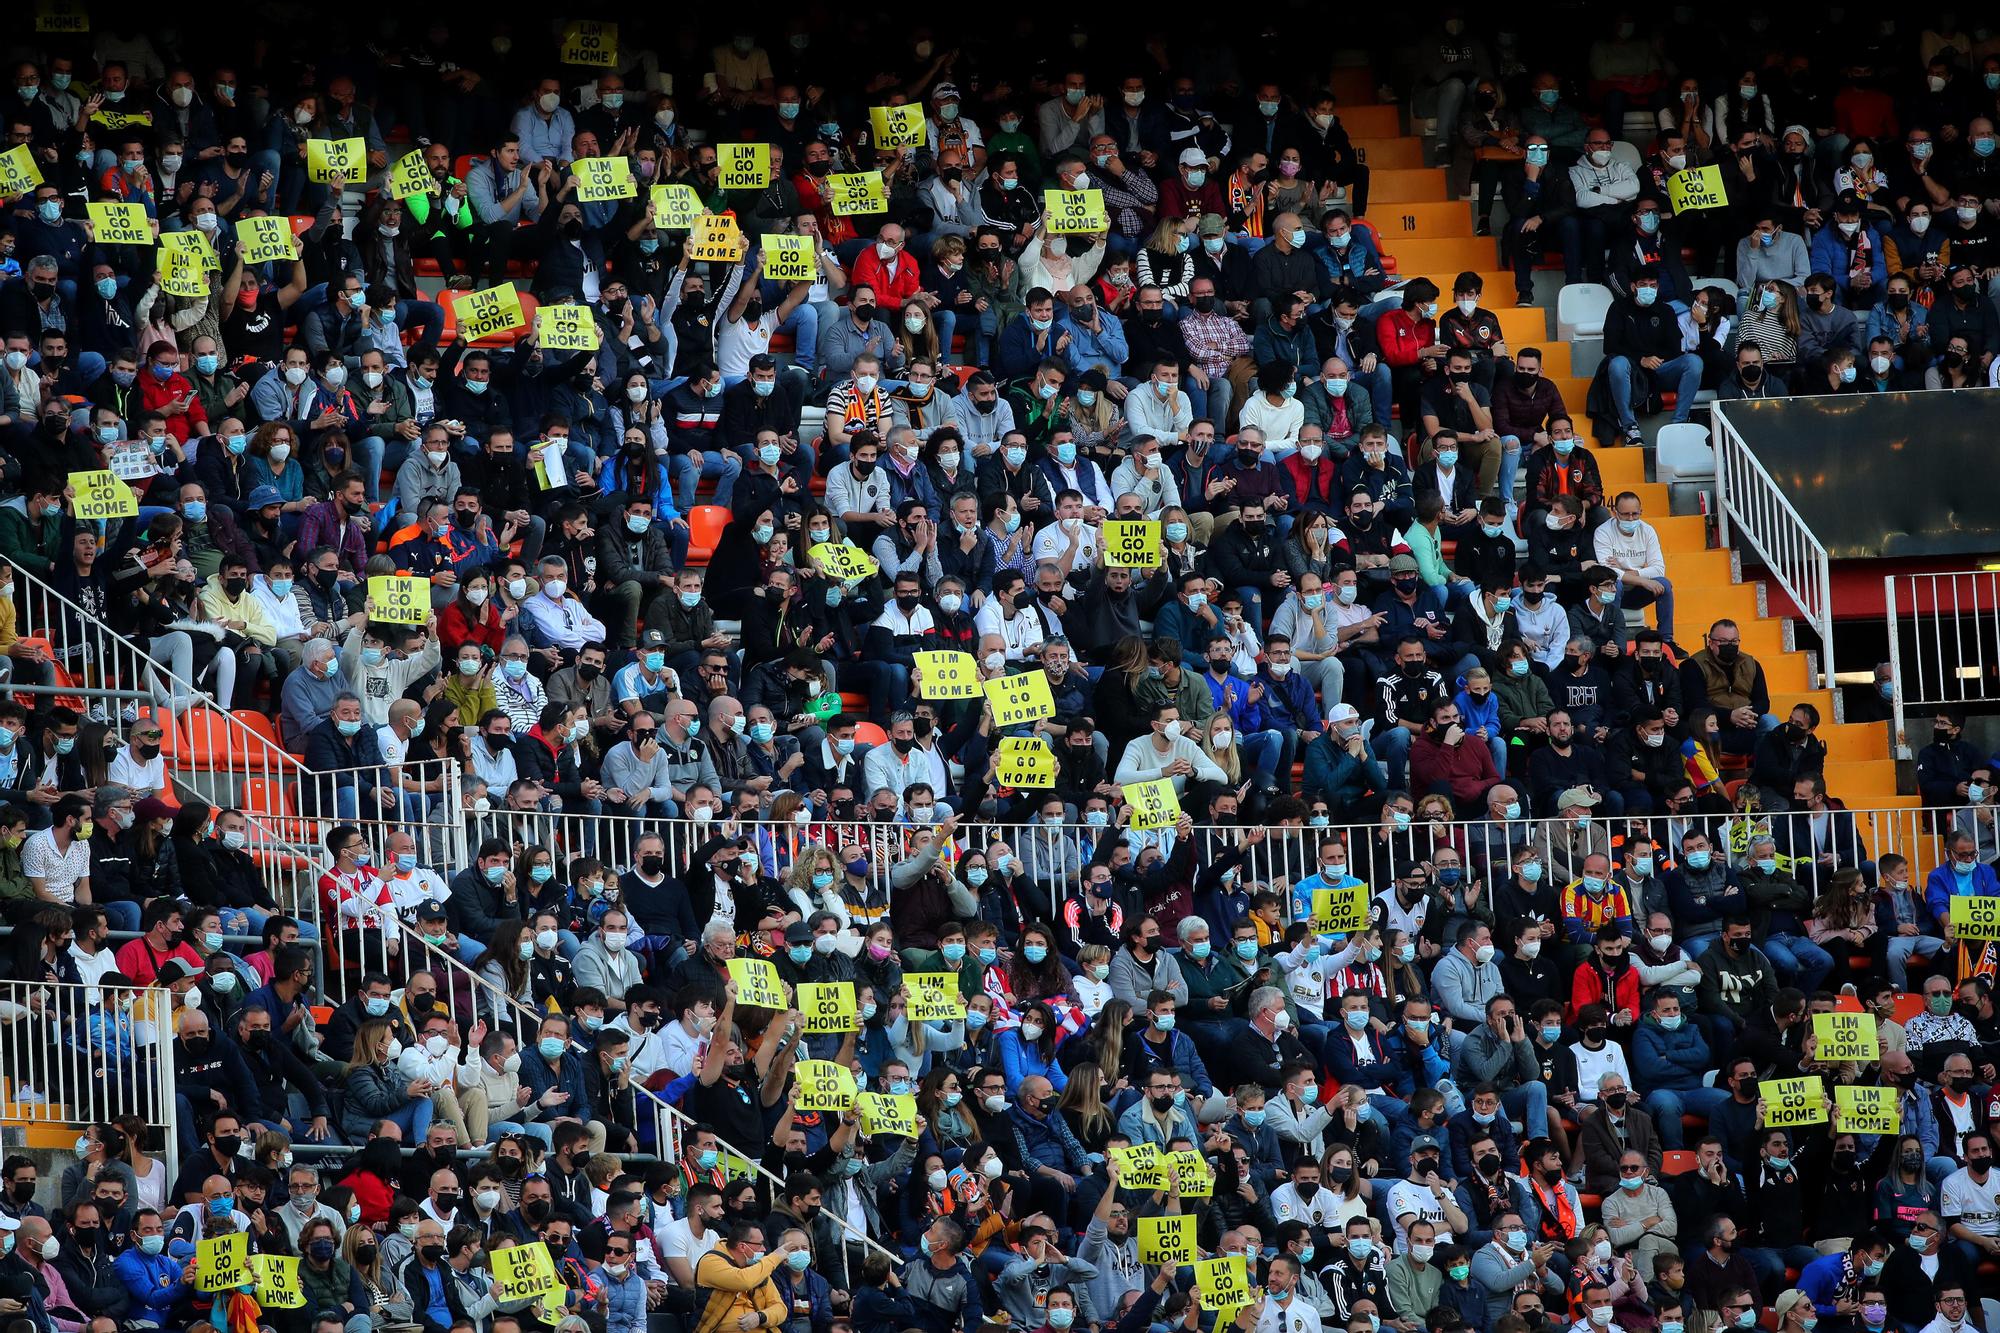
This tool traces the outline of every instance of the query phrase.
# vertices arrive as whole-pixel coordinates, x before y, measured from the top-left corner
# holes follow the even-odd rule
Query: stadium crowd
[[[1544,264],[1615,290],[1591,401],[1565,404],[1535,348],[1507,346],[1479,279],[1392,274],[1366,217],[1372,173],[1342,124],[1325,45],[1274,14],[1146,32],[992,14],[957,44],[917,23],[624,24],[616,71],[561,63],[562,25],[382,15],[365,34],[297,16],[239,54],[162,27],[13,39],[4,146],[40,176],[0,221],[0,558],[151,653],[153,710],[0,702],[0,872],[9,986],[87,986],[92,1014],[70,1040],[114,1084],[171,1060],[179,1172],[138,1116],[90,1125],[56,1180],[23,1155],[0,1161],[0,1312],[9,1333],[236,1328],[195,1280],[198,1242],[241,1231],[257,1253],[299,1256],[306,1303],[254,1316],[275,1333],[949,1333],[1253,1328],[1261,1332],[1991,1333],[2000,1238],[1994,954],[1950,929],[1951,898],[1998,895],[1994,767],[1943,713],[1918,768],[1945,855],[1932,867],[1868,845],[1827,779],[1817,709],[1781,716],[1736,623],[1678,628],[1661,544],[1636,493],[1605,488],[1594,448],[1635,444],[1662,391],[1739,398],[1987,385],[2000,344],[2000,35],[1867,13],[1816,24],[1677,8],[1585,16],[1559,37],[1448,5],[1377,41],[1385,90],[1436,126],[1428,146],[1533,303]],[[270,716],[325,838],[303,896],[275,893],[255,814],[175,789],[164,727],[200,695]],[[598,352],[466,344],[451,299],[503,282],[591,311]],[[969,652],[979,681],[1040,672],[1055,715],[1007,729],[979,704],[925,698],[917,652]],[[1141,1219],[1191,1214],[1202,1256],[1244,1256],[1255,1299],[1218,1319],[1181,1266],[1139,1263]],[[1892,1089],[1899,1133],[1773,1125],[1761,1082]],[[85,204],[128,201],[215,261],[199,297],[168,294],[151,248],[98,243]],[[770,959],[785,983],[851,983],[858,1029],[807,1034],[801,1012],[737,1005],[736,958]],[[798,1107],[798,1059],[845,1063],[865,1090],[916,1098],[913,1133],[862,1133],[855,1114]],[[3,583],[0,646],[13,682],[78,686],[84,660]],[[643,187],[685,183],[748,239],[741,264],[695,262]],[[558,1265],[561,1311],[496,1294],[494,1255],[539,1239]],[[1813,1017],[1855,1007],[1877,1020],[1876,1060],[1818,1060]],[[1127,1188],[1116,1149],[1194,1149],[1213,1177]],[[234,223],[272,213],[303,218],[297,261],[245,264]],[[73,474],[120,465],[140,514],[80,521]],[[999,740],[1038,734],[1057,759],[1050,788],[999,786]],[[389,573],[429,583],[426,625],[372,617],[365,580]],[[913,1020],[905,974],[956,974],[965,1016]],[[1056,234],[1043,189],[1101,190],[1105,228]],[[816,239],[812,282],[760,278],[764,236]],[[769,144],[768,187],[720,189],[717,144]],[[1668,177],[1719,165],[1728,206],[1674,216]],[[574,162],[626,158],[636,198],[582,202]],[[1109,560],[1104,521],[1158,521],[1157,564]],[[886,211],[836,212],[829,175],[879,170]],[[309,140],[363,140],[366,172],[312,180]],[[1125,787],[1166,778],[1180,821],[1137,830]],[[1316,894],[1364,886],[1361,929],[1314,930]],[[921,144],[878,146],[871,108],[920,105]],[[411,150],[430,176],[408,199],[381,188]],[[467,864],[438,859],[435,824],[466,826]]]

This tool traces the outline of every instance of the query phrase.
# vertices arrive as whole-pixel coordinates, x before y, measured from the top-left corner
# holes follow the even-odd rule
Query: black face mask
[[[742,318],[746,324],[755,325],[761,318],[763,307],[761,301],[753,300],[745,305],[742,314]]]
[[[1733,643],[1716,646],[1714,653],[1716,659],[1723,664],[1732,664],[1740,657],[1740,646]]]
[[[522,1216],[532,1224],[538,1226],[546,1222],[552,1211],[552,1203],[547,1200],[537,1199],[522,1204]]]
[[[906,754],[914,748],[915,742],[913,738],[892,738],[891,743],[898,753]]]
[[[937,173],[940,179],[953,183],[958,182],[962,177],[963,172],[961,167],[952,166],[940,168]]]
[[[1400,576],[1391,579],[1392,585],[1397,592],[1406,594],[1415,590],[1419,580],[1413,576]]]
[[[576,220],[570,220],[561,225],[562,235],[567,239],[575,240],[581,237],[583,230],[582,222]]]
[[[1623,1110],[1629,1101],[1628,1093],[1620,1092],[1610,1092],[1602,1095],[1602,1099],[1605,1105],[1613,1110]],[[1603,1029],[1593,1029],[1586,1035],[1598,1040],[1603,1034]]]
[[[1217,298],[1212,295],[1204,295],[1193,298],[1193,305],[1197,312],[1206,314],[1215,312],[1217,304]]]
[[[1482,1175],[1492,1176],[1499,1172],[1503,1164],[1501,1157],[1496,1153],[1488,1153],[1480,1158],[1477,1165]]]
[[[852,307],[852,315],[857,322],[865,324],[875,320],[877,313],[877,306],[870,304],[857,304]]]
[[[600,665],[592,663],[579,663],[576,668],[578,679],[586,683],[596,680],[601,674],[603,669]]]
[[[658,876],[664,872],[664,857],[657,855],[650,855],[641,858],[638,868],[642,874],[649,876]]]
[[[90,1250],[95,1248],[101,1234],[101,1229],[97,1227],[78,1227],[72,1229],[72,1237],[76,1245],[83,1249]]]
[[[1424,674],[1428,665],[1426,660],[1399,662],[1398,667],[1403,676],[1414,679]]]
[[[223,1135],[216,1138],[214,1142],[214,1148],[217,1154],[224,1158],[234,1158],[240,1150],[243,1140],[237,1135]]]
[[[806,164],[807,173],[817,177],[823,177],[830,174],[833,163],[829,160],[813,161]]]
[[[421,1247],[419,1253],[424,1262],[435,1266],[443,1257],[445,1250],[443,1245],[434,1243]]]

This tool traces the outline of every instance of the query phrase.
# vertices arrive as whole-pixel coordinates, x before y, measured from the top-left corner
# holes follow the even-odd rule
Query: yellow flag
[[[118,201],[94,202],[85,205],[96,244],[152,246],[155,242],[152,225],[142,204]]]
[[[136,497],[128,486],[109,470],[70,473],[67,480],[69,486],[74,488],[73,514],[78,521],[91,521],[136,516],[138,509]]]
[[[307,177],[314,183],[329,184],[335,172],[341,173],[348,182],[360,182],[368,175],[366,141],[358,136],[336,140],[307,139]]]
[[[428,193],[437,183],[424,159],[424,149],[416,148],[396,159],[390,166],[383,188],[385,194],[392,198],[401,200]]]
[[[637,188],[628,159],[622,156],[578,159],[571,165],[577,181],[577,199],[582,202],[598,202],[636,198]]]
[[[765,278],[787,283],[812,282],[817,275],[814,253],[814,238],[806,235],[767,233],[761,241],[762,273]]]
[[[377,575],[368,577],[367,596],[372,603],[369,618],[389,623],[422,624],[427,622],[431,608],[428,582],[421,577],[398,575]]]
[[[830,210],[836,216],[852,216],[885,213],[888,209],[886,185],[880,171],[829,174],[826,187]]]
[[[526,320],[519,294],[514,284],[507,282],[494,287],[473,291],[453,293],[453,307],[457,328],[469,344],[525,326]]]
[[[870,107],[870,119],[877,148],[898,148],[919,146],[925,142],[925,119],[922,105],[918,103],[907,103],[902,105]]]
[[[1049,189],[1044,191],[1045,224],[1049,233],[1061,235],[1076,234],[1090,234],[1106,230],[1109,224],[1101,189],[1069,190]]]
[[[1177,823],[1181,814],[1181,808],[1171,778],[1161,778],[1143,782],[1123,784],[1123,797],[1132,811],[1130,828],[1140,831],[1171,827]]]
[[[546,351],[596,351],[599,345],[598,329],[590,308],[579,304],[542,305],[536,311],[536,342]]]
[[[766,188],[771,182],[770,146],[765,143],[723,143],[715,146],[718,157],[719,176],[718,183],[720,188],[726,190]]]
[[[1054,716],[1056,709],[1046,673],[1038,669],[994,678],[984,681],[983,688],[997,726],[1004,729],[1028,724]]]
[[[726,967],[728,977],[736,983],[738,991],[736,1002],[738,1006],[784,1010],[789,1008],[790,1001],[788,989],[773,963],[766,959],[736,958],[728,961]]]
[[[835,1034],[858,1030],[859,1025],[856,989],[851,981],[802,983],[797,987],[797,1006],[804,1016],[804,1031],[809,1034]]]
[[[1765,1112],[1762,1128],[1774,1129],[1826,1123],[1828,1115],[1823,1079],[1817,1075],[1785,1079],[1759,1081],[1758,1091],[1765,1104]]]

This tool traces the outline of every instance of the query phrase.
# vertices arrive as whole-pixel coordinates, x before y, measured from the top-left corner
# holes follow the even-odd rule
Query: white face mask
[[[289,457],[292,447],[288,444],[274,444],[270,446],[268,455],[271,462],[275,464],[283,464]]]

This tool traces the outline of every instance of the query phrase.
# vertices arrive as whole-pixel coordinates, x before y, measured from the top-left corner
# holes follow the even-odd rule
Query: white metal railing
[[[1894,728],[1899,751],[1907,753],[1905,712],[1928,708],[2000,701],[2000,568],[1943,572],[1884,575],[1884,592],[1893,693]]]
[[[1712,436],[1717,462],[1717,493],[1721,545],[1727,549],[1737,539],[1761,559],[1788,598],[1811,623],[1820,640],[1820,670],[1824,688],[1833,689],[1835,673],[1830,555],[1728,418],[1726,403],[1716,403],[1711,412]]]
[[[0,983],[0,1079],[6,1080],[0,1113],[8,1122],[53,1121],[81,1127],[132,1115],[159,1132],[170,1179],[179,1172],[171,997],[167,990],[9,980]]]
[[[242,809],[252,825],[253,842],[272,848],[287,843],[271,793],[296,783],[307,771],[300,761],[192,680],[174,675],[170,665],[154,658],[149,648],[125,636],[33,574],[17,567],[14,572],[17,630],[23,637],[45,639],[53,659],[74,683],[89,688],[126,690],[146,700],[140,711],[175,729],[163,748],[176,786],[213,803]],[[117,707],[96,720],[121,733],[127,727]],[[43,701],[63,702],[58,696],[38,696]]]
[[[438,997],[463,1032],[484,1019],[490,1026],[496,1009],[511,1020],[518,1045],[527,1053],[535,1041],[543,1013],[521,1002],[479,970],[469,967],[446,949],[431,945],[407,925],[402,926],[399,952],[411,967],[429,971],[438,983]],[[642,1083],[632,1086],[639,1115],[652,1117],[654,1155],[667,1162],[679,1161],[684,1136],[692,1130],[695,1121]],[[762,1166],[762,1145],[732,1145],[718,1138],[724,1149],[745,1165],[749,1174],[762,1177],[769,1186],[783,1188],[783,1179]],[[901,1259],[863,1230],[853,1226],[843,1217],[831,1214],[851,1239],[881,1252],[895,1262]],[[588,1056],[589,1048],[573,1038],[571,1048]]]

